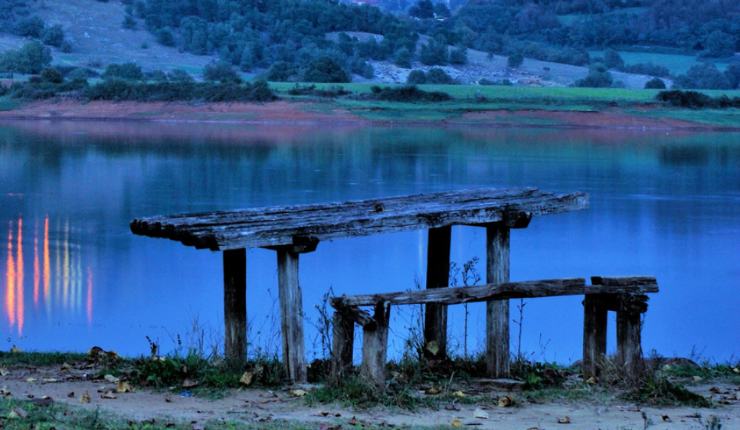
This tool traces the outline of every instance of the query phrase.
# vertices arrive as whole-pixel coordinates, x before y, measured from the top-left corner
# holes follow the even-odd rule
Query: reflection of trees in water
[[[33,313],[30,320],[38,320],[42,315],[48,320],[61,316],[65,318],[84,314],[88,323],[92,324],[94,287],[92,270],[89,263],[83,263],[83,257],[78,237],[80,233],[77,229],[70,227],[69,221],[57,221],[55,229],[50,233],[50,221],[49,217],[34,222],[32,226],[24,225],[24,217],[19,217],[8,222],[8,228],[5,263],[4,306],[9,333],[23,336],[25,323],[29,312]],[[28,259],[32,259],[32,264],[26,264]],[[31,250],[26,246],[32,244]]]

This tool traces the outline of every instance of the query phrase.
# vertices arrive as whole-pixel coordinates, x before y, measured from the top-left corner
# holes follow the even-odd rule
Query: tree
[[[226,83],[240,83],[241,79],[237,72],[233,68],[230,64],[223,62],[216,62],[206,65],[203,72],[203,76],[206,81]]]
[[[394,59],[394,63],[398,66],[404,68],[412,68],[412,54],[410,50],[402,46],[395,54]]]
[[[709,63],[705,64],[698,64],[691,67],[685,75],[681,75],[676,78],[675,83],[677,87],[682,88],[709,89],[729,89],[731,85],[726,76],[721,72],[717,68],[714,64]]]
[[[524,59],[523,55],[519,53],[515,53],[515,54],[510,55],[507,60],[507,66],[510,68],[517,68],[523,64]]]
[[[32,16],[27,18],[21,19],[16,26],[15,33],[20,36],[27,37],[39,38],[42,34],[45,27],[44,21],[40,18],[36,16]]]
[[[107,66],[102,76],[104,80],[119,79],[135,81],[141,81],[144,77],[141,67],[134,63],[130,62],[129,63],[115,64],[111,64]]]
[[[424,65],[444,65],[448,63],[448,50],[447,45],[436,40],[432,39],[421,47],[420,60]]]
[[[127,14],[124,19],[122,26],[125,29],[133,30],[136,29],[137,25],[136,21],[133,17],[133,16]]]
[[[595,63],[590,69],[588,75],[584,78],[576,81],[575,86],[580,87],[610,87],[613,82],[613,78],[604,64],[600,63]]]
[[[426,83],[427,79],[425,72],[421,70],[412,70],[409,74],[407,78],[406,83],[410,85],[421,85]]]
[[[729,85],[733,89],[737,89],[740,85],[740,64],[730,64],[724,73]]]
[[[309,82],[336,83],[341,83],[350,82],[350,77],[344,69],[339,64],[329,57],[324,56],[313,60],[304,71],[303,76],[304,81]]]
[[[454,79],[448,75],[445,71],[440,68],[431,68],[427,73],[426,79],[427,83],[432,84],[451,84],[455,83]]]
[[[176,69],[169,72],[167,77],[170,82],[183,83],[189,83],[194,81],[193,77],[185,71],[180,69]]]
[[[607,49],[604,54],[604,63],[608,68],[613,69],[620,69],[624,67],[624,61],[618,52],[612,49]]]
[[[39,42],[34,41],[24,45],[21,49],[8,51],[0,55],[0,70],[19,73],[32,74],[38,74],[51,63],[52,58],[50,49],[44,46]]]
[[[467,47],[460,45],[455,48],[451,50],[449,58],[450,64],[461,65],[467,64],[468,59],[467,52]]]
[[[729,34],[719,30],[715,30],[708,35],[705,42],[705,51],[702,56],[717,58],[733,56],[735,52],[735,38]]]
[[[46,28],[43,32],[41,39],[44,44],[60,48],[64,42],[65,35],[61,25],[53,25],[53,26]]]
[[[272,64],[266,75],[266,79],[270,81],[281,82],[291,81],[297,73],[296,68],[291,64],[283,61],[279,61]]]
[[[434,17],[434,6],[431,0],[419,0],[416,4],[409,9],[409,15],[416,18],[423,19],[429,19]]]
[[[172,32],[169,28],[162,28],[157,30],[155,35],[159,44],[166,46],[170,46],[170,47],[175,45],[175,40],[174,36]]]
[[[666,87],[665,83],[662,79],[655,77],[645,83],[644,88],[647,89],[666,89]]]
[[[434,5],[434,16],[438,18],[447,18],[451,17],[451,13],[447,5],[443,3],[439,2]]]
[[[57,69],[53,68],[45,68],[40,72],[40,77],[43,81],[54,84],[61,84],[64,79],[62,74]]]

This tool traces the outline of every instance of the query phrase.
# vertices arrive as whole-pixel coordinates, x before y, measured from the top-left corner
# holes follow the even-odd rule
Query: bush
[[[421,46],[420,61],[426,65],[443,65],[447,64],[449,59],[448,52],[448,48],[446,44],[435,40],[431,40],[427,43]]]
[[[448,75],[445,71],[440,68],[432,68],[427,72],[426,77],[426,83],[431,84],[451,84],[455,83],[454,79]]]
[[[136,29],[137,25],[136,21],[132,16],[127,14],[124,19],[122,24],[122,28],[130,30]]]
[[[607,68],[621,69],[624,65],[624,61],[618,52],[612,49],[607,49],[604,54],[604,62]]]
[[[20,36],[37,38],[41,37],[45,27],[45,22],[40,18],[35,16],[31,16],[20,20],[16,26],[15,33]]]
[[[237,83],[241,82],[241,78],[231,65],[224,62],[218,62],[216,63],[211,63],[205,66],[203,76],[206,81],[226,83]]]
[[[524,58],[522,54],[516,53],[508,57],[507,62],[507,66],[511,68],[517,68],[523,64]]]
[[[467,48],[463,46],[459,46],[450,51],[449,62],[452,64],[458,65],[462,65],[467,64],[468,59],[467,54]]]
[[[451,98],[448,93],[433,91],[435,92],[422,91],[415,86],[393,87],[385,87],[373,86],[371,89],[372,92],[370,98],[377,100],[404,102],[438,102],[450,100]]]
[[[427,83],[427,77],[424,71],[420,70],[412,70],[409,74],[407,78],[406,83],[410,85],[419,85]]]
[[[25,45],[18,50],[8,51],[0,55],[0,71],[12,72],[28,74],[38,74],[52,62],[51,50],[35,40]]]
[[[680,88],[711,89],[727,89],[731,88],[730,82],[724,74],[718,70],[714,64],[697,64],[690,68],[685,75],[678,76],[675,81],[676,86]]]
[[[166,82],[148,83],[136,82],[120,79],[111,79],[89,87],[84,94],[89,100],[136,101],[186,101],[199,100],[211,102],[242,101],[270,101],[276,98],[266,81],[257,81],[251,84],[247,83],[243,84],[232,82],[207,82],[203,83],[187,82]]]
[[[666,87],[664,81],[659,78],[655,77],[645,83],[644,88],[647,89],[665,89]]]
[[[641,74],[658,77],[666,77],[670,76],[670,71],[666,67],[649,63],[638,63],[636,64],[621,66],[620,70],[629,73]]]
[[[60,48],[64,42],[64,31],[60,25],[54,25],[44,30],[41,39],[44,44]]]
[[[280,82],[284,82],[296,80],[297,72],[296,68],[292,64],[282,61],[278,61],[280,62],[273,63],[266,75],[266,79],[270,81]]]
[[[175,46],[175,40],[174,36],[172,32],[169,28],[164,28],[157,30],[156,34],[157,41],[162,45],[167,46],[171,46],[169,47]]]
[[[62,73],[58,70],[54,68],[47,68],[42,71],[40,75],[41,79],[45,82],[51,83],[58,84],[62,83],[64,79]]]
[[[138,81],[142,80],[144,77],[141,67],[134,63],[128,62],[130,63],[116,64],[111,64],[107,66],[102,76],[105,80],[112,79],[118,79]]]
[[[176,69],[169,72],[167,76],[170,82],[185,83],[190,82],[194,82],[193,77],[185,71],[180,69]]]
[[[676,107],[695,108],[729,108],[731,107],[740,108],[740,97],[731,98],[724,96],[713,98],[705,94],[693,91],[670,90],[672,91],[662,91],[655,98],[662,102]]]
[[[580,87],[611,87],[613,83],[612,75],[607,71],[606,66],[600,63],[598,63],[591,67],[588,75],[584,78],[576,81],[575,86]]]
[[[346,71],[342,67],[329,57],[322,57],[312,61],[303,73],[303,80],[307,82],[338,83],[343,83],[350,82],[350,78]]]
[[[394,58],[394,62],[398,67],[407,68],[412,68],[412,60],[413,56],[410,50],[404,47],[398,50],[395,54]]]

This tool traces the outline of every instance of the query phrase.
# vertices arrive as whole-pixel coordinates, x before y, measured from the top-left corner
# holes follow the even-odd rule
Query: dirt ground
[[[692,390],[713,399],[717,406],[712,408],[674,407],[657,408],[640,406],[609,398],[570,401],[552,400],[537,404],[521,401],[511,407],[456,403],[443,404],[436,410],[422,409],[413,411],[380,407],[361,410],[334,404],[321,404],[310,406],[303,398],[294,396],[288,388],[274,391],[263,389],[228,390],[222,398],[212,399],[194,396],[188,391],[180,388],[163,391],[136,389],[132,392],[117,393],[114,381],[104,379],[90,380],[93,370],[84,367],[54,366],[43,367],[17,366],[1,371],[0,384],[5,395],[19,400],[38,399],[48,396],[56,402],[89,410],[100,410],[128,420],[144,420],[155,419],[161,422],[192,422],[204,424],[208,422],[224,420],[256,423],[280,420],[309,424],[321,428],[340,425],[367,424],[379,426],[452,427],[472,427],[484,429],[615,429],[706,429],[711,420],[721,423],[723,429],[740,429],[740,387],[729,384],[709,384],[692,386]],[[509,393],[514,399],[518,393]]]

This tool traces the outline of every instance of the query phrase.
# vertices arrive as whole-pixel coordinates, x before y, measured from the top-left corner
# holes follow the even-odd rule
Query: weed
[[[680,385],[671,381],[663,375],[650,375],[641,381],[638,386],[625,394],[624,398],[631,401],[653,405],[675,405],[682,404],[697,407],[711,407],[711,402],[702,396],[692,392]]]

